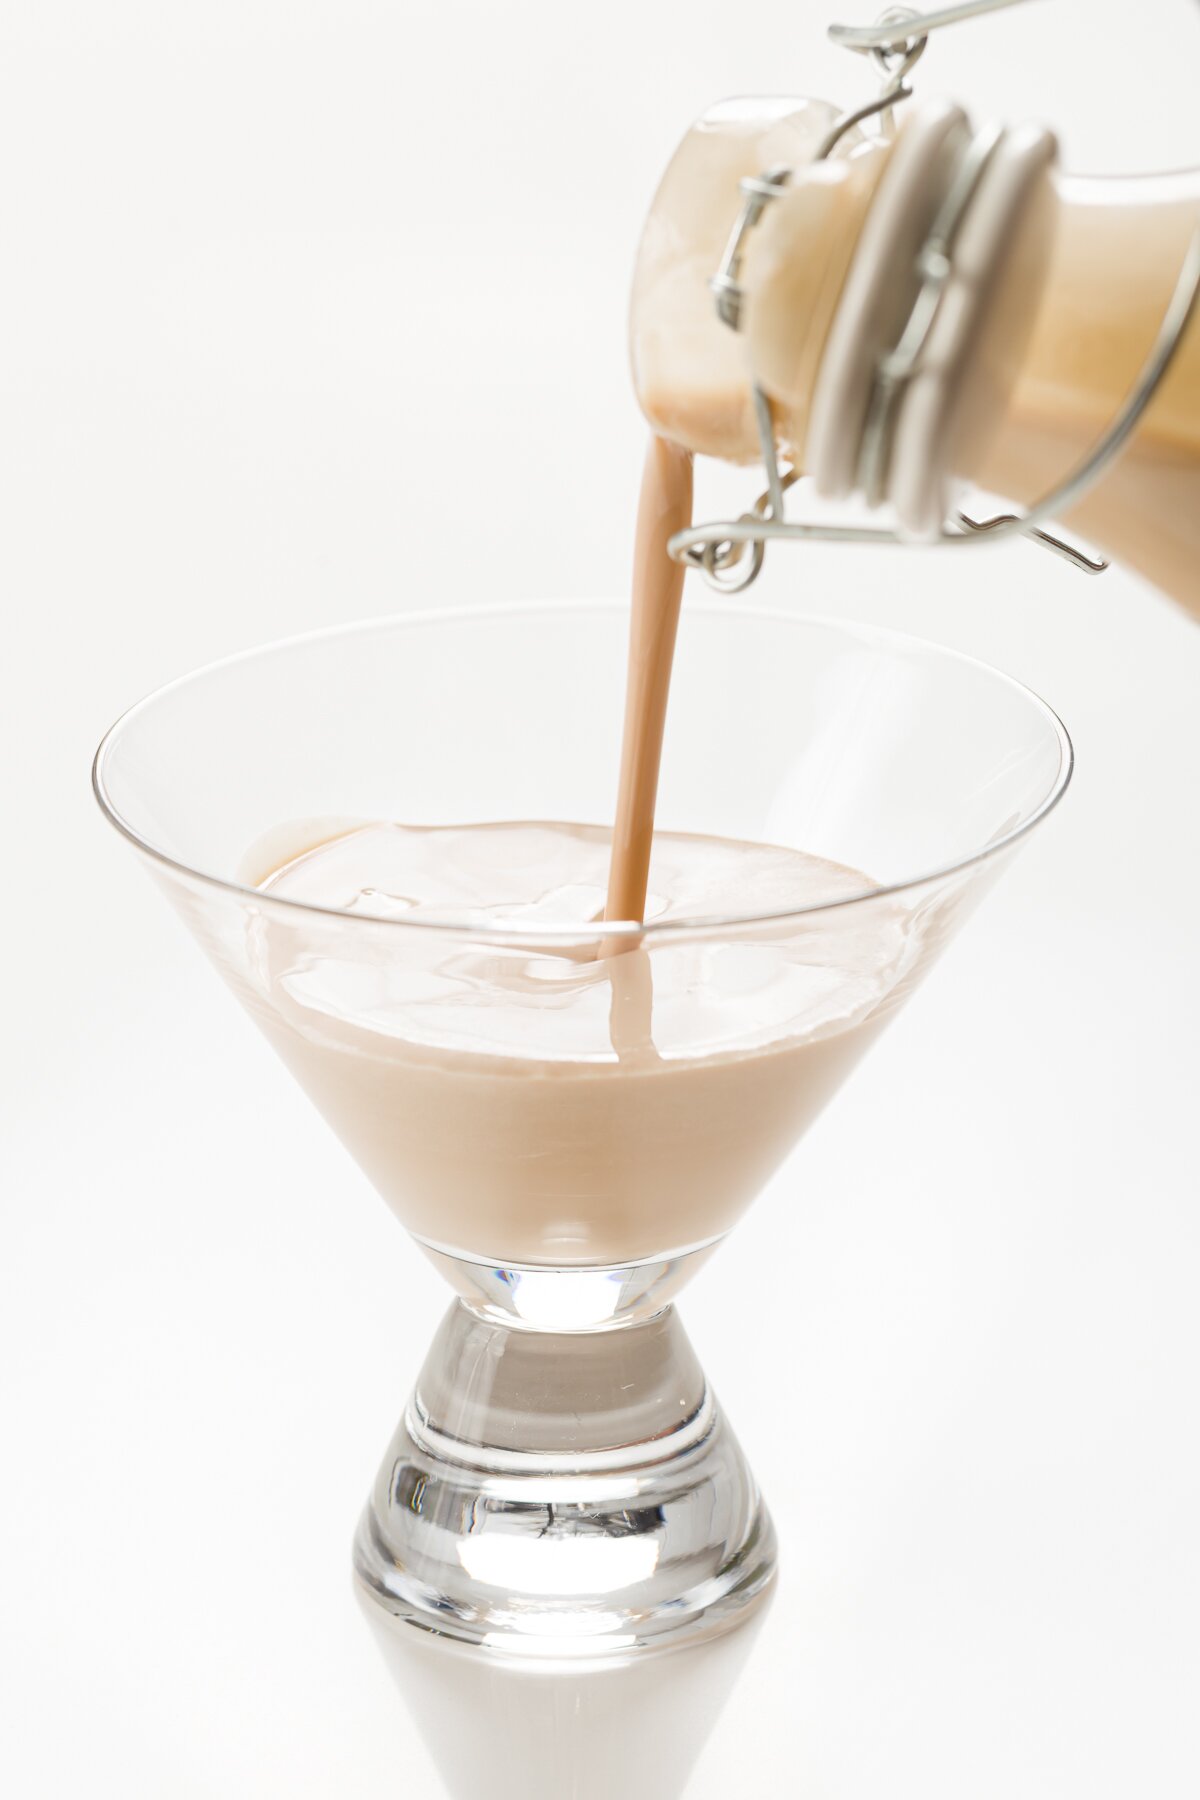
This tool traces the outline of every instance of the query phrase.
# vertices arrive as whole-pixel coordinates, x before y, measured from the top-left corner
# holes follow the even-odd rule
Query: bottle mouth
[[[723,101],[700,117],[684,137],[664,173],[651,207],[636,258],[630,305],[630,352],[634,385],[642,410],[655,432],[697,453],[747,465],[759,459],[759,439],[743,341],[738,334],[742,239],[753,249],[758,232],[743,221],[774,191],[763,187],[764,170],[786,177],[810,166],[842,114],[836,105],[816,98],[744,97]]]
[[[314,692],[322,691],[321,663],[372,664],[389,648],[401,667],[408,647],[433,632],[468,647],[484,628],[524,632],[527,642],[553,627],[569,646],[578,630],[604,633],[604,642],[623,647],[624,602],[547,602],[420,612],[281,640],[201,668],[147,696],[118,719],[97,749],[92,775],[96,798],[109,822],[158,868],[183,882],[280,915],[337,921],[345,931],[448,934],[483,942],[568,950],[595,944],[596,925],[504,924],[430,913],[379,919],[264,891],[235,874],[237,858],[222,859],[186,845],[187,805],[163,776],[165,744],[170,753],[165,765],[184,771],[194,790],[204,794],[204,759],[220,734],[225,743],[236,736],[237,714],[228,710],[231,687],[246,711],[269,675],[271,693],[287,692],[289,672],[296,667]],[[1013,707],[1015,729],[1034,730],[1047,780],[1012,815],[1003,830],[989,832],[962,854],[933,858],[897,879],[872,883],[844,897],[783,908],[753,907],[655,920],[605,922],[604,939],[643,942],[781,926],[941,882],[1005,854],[1053,810],[1070,782],[1074,755],[1068,734],[1053,710],[1023,685],[964,654],[883,629],[800,615],[786,608],[697,599],[688,601],[688,616],[721,633],[727,620],[741,642],[747,632],[770,633],[769,650],[786,651],[793,666],[802,673],[806,654],[885,660],[919,669],[921,681],[980,685]],[[288,746],[260,732],[255,739],[264,756],[287,760]],[[236,751],[224,747],[227,791],[234,792],[241,773]]]

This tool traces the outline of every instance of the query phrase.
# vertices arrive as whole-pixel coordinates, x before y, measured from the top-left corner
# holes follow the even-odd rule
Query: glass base
[[[612,1329],[646,1321],[670,1304],[722,1240],[718,1237],[677,1250],[667,1257],[615,1265],[578,1264],[536,1265],[485,1261],[418,1237],[415,1240],[472,1311],[494,1322],[554,1333]]]
[[[748,1465],[714,1398],[673,1307],[605,1329],[556,1333],[486,1315],[459,1299],[443,1321],[365,1509],[355,1541],[355,1570],[366,1591],[391,1614],[430,1632],[525,1659],[605,1656],[693,1641],[731,1627],[768,1587],[775,1569],[775,1534]]]

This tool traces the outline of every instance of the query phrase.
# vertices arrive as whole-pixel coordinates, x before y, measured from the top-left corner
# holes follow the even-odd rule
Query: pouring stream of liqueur
[[[656,436],[650,440],[643,474],[635,539],[628,668],[620,777],[605,914],[606,921],[644,920],[659,775],[672,666],[685,570],[668,556],[667,543],[674,534],[692,523],[693,460],[690,453]],[[636,939],[609,939],[602,945],[602,956],[635,947]]]

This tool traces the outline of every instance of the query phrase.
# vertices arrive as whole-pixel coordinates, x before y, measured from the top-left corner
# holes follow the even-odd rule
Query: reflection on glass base
[[[723,1239],[719,1236],[672,1252],[670,1256],[620,1265],[533,1265],[480,1260],[421,1238],[415,1240],[471,1310],[497,1323],[557,1333],[612,1329],[644,1321],[666,1308]]]
[[[748,1465],[715,1400],[672,1307],[615,1329],[557,1332],[501,1323],[458,1300],[443,1321],[365,1510],[355,1541],[355,1571],[368,1592],[393,1615],[437,1634],[526,1659],[592,1658],[691,1641],[730,1627],[769,1585],[775,1566],[775,1535]]]

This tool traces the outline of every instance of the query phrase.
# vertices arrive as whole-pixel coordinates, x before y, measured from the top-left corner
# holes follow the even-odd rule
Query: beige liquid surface
[[[275,896],[381,924],[353,933],[272,911],[259,920],[259,992],[251,1004],[275,1047],[406,1226],[430,1247],[483,1260],[530,1265],[622,1265],[708,1245],[728,1229],[842,1081],[906,989],[936,934],[917,904],[877,894],[865,875],[792,849],[655,831],[655,806],[684,576],[665,546],[691,519],[692,457],[655,437],[646,458],[636,538],[623,747],[614,828],[537,821],[419,828],[381,822],[320,843],[278,868],[259,885]],[[610,921],[647,923],[645,935],[603,933]],[[712,922],[751,915],[766,922],[724,931]]]
[[[381,823],[330,841],[289,863],[261,884],[268,893],[366,918],[456,921],[471,929],[321,933],[308,914],[263,913],[258,956],[262,998],[254,1010],[275,1047],[407,1227],[427,1243],[484,1259],[537,1264],[624,1264],[711,1241],[730,1227],[865,1049],[910,981],[923,944],[915,911],[893,896],[729,934],[650,933],[632,952],[597,956],[613,834],[603,827],[532,822],[416,829]],[[661,833],[654,837],[645,916],[652,922],[793,909],[860,895],[871,885],[859,873],[783,848]],[[537,934],[575,925],[579,940],[558,947]],[[529,942],[480,942],[483,933],[528,932]]]
[[[273,911],[258,920],[259,988],[250,1004],[278,1051],[407,1227],[429,1246],[486,1260],[533,1265],[625,1264],[707,1245],[727,1230],[844,1078],[910,980],[922,946],[911,908],[882,896],[831,907],[871,892],[867,876],[791,849],[655,831],[655,805],[683,580],[665,545],[691,517],[691,455],[652,438],[646,461],[636,537],[623,749],[614,829],[543,821],[417,828],[381,823],[328,839],[278,868],[259,884],[274,896],[381,924],[355,933]],[[720,931],[713,920],[797,914],[787,921]],[[646,922],[647,935],[604,935],[605,921]],[[674,921],[709,921],[707,929],[664,931]]]

